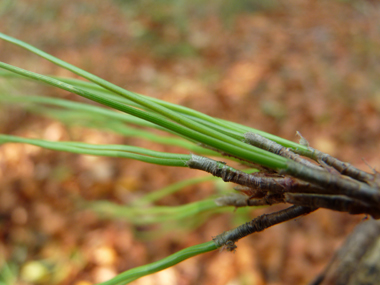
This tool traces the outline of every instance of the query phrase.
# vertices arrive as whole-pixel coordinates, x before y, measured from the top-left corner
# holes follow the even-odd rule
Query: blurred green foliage
[[[126,16],[134,21],[132,32],[141,45],[149,45],[151,51],[158,57],[169,57],[178,56],[185,57],[198,55],[199,49],[189,41],[190,33],[193,32],[191,28],[195,21],[199,23],[208,19],[220,19],[226,28],[230,27],[235,17],[240,13],[251,13],[276,8],[278,3],[277,0],[262,1],[256,0],[252,1],[244,0],[238,2],[230,0],[228,1],[216,0],[204,2],[205,1],[163,0],[158,1],[150,0],[134,1],[113,0],[121,7],[123,12]]]

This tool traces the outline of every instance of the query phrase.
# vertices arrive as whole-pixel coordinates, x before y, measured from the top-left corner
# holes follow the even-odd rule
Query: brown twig
[[[346,162],[343,162],[334,157],[330,155],[313,148],[309,146],[309,144],[305,138],[297,131],[297,135],[300,136],[300,143],[308,147],[309,152],[301,152],[298,150],[292,150],[295,152],[310,158],[318,162],[322,161],[328,165],[332,167],[338,171],[343,175],[345,175],[357,180],[370,184],[376,181],[375,177],[374,175],[361,170],[357,168]]]
[[[269,214],[265,214],[261,216],[257,217],[249,222],[242,225],[236,228],[223,233],[212,239],[218,247],[225,246],[228,251],[234,251],[236,248],[235,242],[244,237],[250,234],[261,231],[274,225],[293,219],[302,215],[308,214],[316,210],[316,208],[305,207],[301,206],[292,206],[292,207],[273,213]]]
[[[245,138],[248,143],[281,156],[288,158],[287,168],[278,172],[268,172],[248,174],[233,168],[222,162],[199,156],[193,155],[187,163],[190,168],[203,170],[221,178],[226,182],[233,182],[241,185],[236,190],[246,195],[236,194],[218,198],[215,203],[222,206],[228,205],[237,207],[271,205],[281,203],[290,203],[294,206],[281,211],[261,216],[232,230],[226,232],[214,238],[215,243],[219,246],[223,246],[228,250],[233,252],[236,248],[235,242],[241,238],[255,232],[261,231],[271,226],[311,212],[319,208],[325,208],[337,211],[347,212],[351,214],[368,214],[377,219],[380,219],[380,195],[379,184],[374,175],[370,175],[317,150],[306,152],[321,165],[317,165],[305,159],[286,148],[272,141],[254,133],[246,133]],[[305,139],[303,143],[308,145]]]
[[[345,178],[344,176],[332,174],[327,172],[308,168],[289,160],[287,169],[283,171],[283,173],[315,184],[323,188],[331,190],[331,194],[338,195],[344,195],[352,198],[357,199],[374,206],[375,207],[380,207],[380,192],[378,188],[372,187],[367,184],[357,181],[353,179]]]
[[[290,203],[296,205],[302,206],[324,208],[342,212],[347,212],[351,214],[368,214],[377,219],[380,218],[380,210],[368,204],[361,201],[344,196],[340,195],[326,195],[316,194],[284,193],[284,202]]]
[[[288,148],[286,148],[281,145],[262,136],[258,134],[250,132],[248,132],[244,134],[244,135],[246,142],[252,145],[279,155],[290,159],[311,168],[321,169],[319,166],[303,158],[299,155],[295,153]]]

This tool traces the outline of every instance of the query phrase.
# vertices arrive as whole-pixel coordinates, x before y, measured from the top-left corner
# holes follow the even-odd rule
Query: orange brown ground
[[[2,6],[0,22],[2,32],[30,43],[58,57],[130,90],[193,108],[211,115],[248,125],[296,141],[295,132],[300,131],[313,146],[368,171],[366,164],[379,168],[380,112],[379,76],[380,72],[380,5],[375,1],[273,1],[273,7],[229,15],[213,10],[213,0],[203,10],[202,3],[177,12],[177,16],[170,15],[172,11],[145,1],[148,9],[129,10],[117,1],[37,1],[24,1]],[[125,222],[102,220],[90,211],[80,210],[74,202],[79,197],[89,200],[107,199],[122,203],[132,195],[139,195],[175,182],[202,174],[192,170],[159,167],[131,161],[102,158],[92,158],[50,151],[24,145],[9,144],[0,146],[0,262],[7,260],[19,264],[32,260],[53,260],[59,270],[53,274],[59,284],[87,285],[96,283],[125,270],[157,260],[188,246],[207,241],[213,236],[234,226],[232,213],[212,217],[194,232],[169,234],[156,240],[142,241],[135,236],[136,230],[144,231]],[[320,272],[349,233],[365,217],[320,210],[310,215],[272,228],[241,240],[235,254],[217,251],[193,258],[163,272],[137,280],[134,284],[306,284]],[[73,139],[96,143],[129,143],[166,151],[172,150],[134,139],[124,139],[118,136],[80,128],[69,129],[61,123],[31,114],[19,108],[0,109],[0,132],[56,140]],[[67,76],[71,74],[10,44],[0,42],[0,60],[40,73]],[[176,205],[204,198],[214,192],[212,183],[191,188],[160,202],[166,205]],[[76,99],[74,95],[33,86],[32,93]],[[277,209],[272,207],[252,212],[251,217]]]

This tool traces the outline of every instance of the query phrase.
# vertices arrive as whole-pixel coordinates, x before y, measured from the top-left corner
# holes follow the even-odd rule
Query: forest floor
[[[380,166],[379,146],[380,135],[380,5],[375,1],[269,1],[265,7],[257,1],[228,1],[190,4],[183,0],[179,6],[165,1],[131,1],[128,5],[121,1],[37,1],[26,1],[0,6],[2,32],[20,39],[129,90],[192,108],[210,115],[240,123],[295,141],[297,130],[316,148],[367,171]],[[155,261],[186,247],[208,241],[214,236],[247,220],[234,218],[234,211],[209,217],[191,231],[181,230],[157,236],[150,235],[153,226],[135,226],[123,219],[109,220],[81,207],[80,201],[107,200],[123,204],[134,198],[184,179],[204,175],[198,171],[149,165],[133,161],[55,152],[20,144],[0,145],[0,269],[8,266],[18,274],[18,285],[34,284],[21,279],[28,264],[50,272],[42,284],[63,284],[90,285],[106,280],[125,270]],[[367,217],[324,210],[319,210],[309,215],[274,227],[240,240],[236,253],[217,251],[193,258],[162,272],[136,280],[133,284],[211,284],[215,285],[234,284],[307,284],[320,273],[354,227]],[[96,143],[123,143],[172,152],[170,147],[157,146],[145,141],[77,126],[70,126],[17,107],[0,106],[0,133],[54,140],[75,140]],[[25,51],[0,41],[0,60],[40,73],[67,76],[71,74]],[[215,193],[220,184],[210,182],[186,188],[181,192],[159,201],[158,205],[179,205],[203,199]],[[35,85],[20,86],[20,91],[79,100],[74,95]],[[260,214],[274,211],[280,207],[252,210],[245,218],[250,219]]]

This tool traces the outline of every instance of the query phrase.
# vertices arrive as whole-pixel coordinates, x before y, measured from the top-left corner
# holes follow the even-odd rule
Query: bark
[[[371,285],[380,284],[380,221],[371,219],[358,225],[353,232],[348,238],[340,250],[336,254],[323,273],[314,280],[311,285]]]

